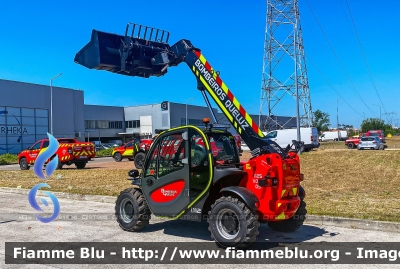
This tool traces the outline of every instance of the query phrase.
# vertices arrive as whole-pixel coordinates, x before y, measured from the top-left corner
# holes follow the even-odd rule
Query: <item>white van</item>
[[[348,134],[347,131],[343,130],[339,131],[329,131],[323,132],[319,138],[319,141],[322,142],[329,141],[331,140],[336,141],[340,140],[343,141],[347,139],[348,138]]]
[[[293,140],[297,140],[297,129],[283,129],[281,130],[276,130],[268,132],[263,132],[265,137],[275,142],[284,149],[286,148],[288,144],[291,145]],[[317,128],[313,127],[305,127],[300,129],[300,138],[304,143],[304,148],[306,152],[314,148],[319,148],[318,132]]]

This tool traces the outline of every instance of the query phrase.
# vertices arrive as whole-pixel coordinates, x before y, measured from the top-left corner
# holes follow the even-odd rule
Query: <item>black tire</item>
[[[268,222],[268,226],[274,230],[282,232],[293,232],[302,226],[306,218],[307,211],[306,208],[306,203],[301,199],[300,205],[296,212],[290,219],[282,221],[274,222]]]
[[[191,164],[193,167],[200,166],[203,164],[206,159],[207,155],[205,148],[199,145],[197,145],[196,144],[195,149],[192,159],[191,157]]]
[[[347,144],[348,149],[354,149],[355,147],[354,143],[348,143],[348,146]]]
[[[141,152],[139,152],[135,155],[134,160],[134,164],[137,169],[142,169],[143,165],[144,165],[145,157],[146,157],[145,153]]]
[[[211,232],[211,236],[220,247],[246,247],[255,241],[259,233],[258,229],[260,225],[257,213],[251,210],[241,201],[239,199],[229,196],[225,197],[222,197],[216,200],[208,214],[209,231]]]
[[[63,165],[63,163],[59,160],[57,165],[56,170],[58,170],[62,169]]]
[[[30,167],[26,159],[27,158],[21,158],[19,163],[21,171],[22,170],[29,170],[30,168]]]
[[[86,165],[86,162],[78,162],[76,163],[75,164],[76,168],[79,169],[84,169]]]
[[[128,231],[139,231],[143,229],[148,224],[151,217],[151,212],[149,207],[142,193],[138,190],[134,188],[128,188],[121,192],[116,202],[115,209],[116,218],[119,225],[123,230]]]
[[[121,153],[118,152],[114,154],[113,157],[116,162],[118,162],[122,161],[122,157]]]

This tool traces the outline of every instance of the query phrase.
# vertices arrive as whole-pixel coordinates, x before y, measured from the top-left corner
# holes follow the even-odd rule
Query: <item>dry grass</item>
[[[400,222],[400,150],[370,151],[346,150],[331,149],[327,148],[306,153],[301,154],[301,168],[306,180],[302,183],[307,194],[306,201],[309,214],[349,217]],[[93,161],[88,164],[86,169],[78,170],[73,167],[67,169],[57,170],[47,182],[51,187],[51,191],[81,194],[96,194],[116,196],[122,190],[130,186],[130,181],[126,180],[128,171],[133,168],[133,162],[125,161],[121,162],[97,163]],[[17,188],[17,187],[29,189],[42,181],[34,175],[33,170],[27,171],[0,171],[0,186]],[[246,152],[242,155],[242,160],[250,159],[250,154]],[[392,145],[400,144],[400,139],[396,139]]]
[[[328,149],[301,154],[301,167],[306,179],[302,184],[306,191],[307,197],[308,210],[310,214],[337,216],[377,220],[400,221],[400,151],[375,151],[367,150],[363,151],[353,150],[343,150]]]

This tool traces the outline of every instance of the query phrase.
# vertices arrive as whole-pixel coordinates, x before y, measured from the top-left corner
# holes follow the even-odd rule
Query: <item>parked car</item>
[[[105,144],[99,144],[97,145],[96,146],[96,151],[98,151],[108,149],[111,147]]]
[[[384,144],[380,139],[378,136],[366,136],[368,137],[363,137],[361,138],[357,147],[358,150],[368,149],[383,150],[385,149]]]
[[[366,136],[375,136],[380,138],[381,142],[386,143],[385,138],[384,131],[382,130],[369,130],[366,134]]]

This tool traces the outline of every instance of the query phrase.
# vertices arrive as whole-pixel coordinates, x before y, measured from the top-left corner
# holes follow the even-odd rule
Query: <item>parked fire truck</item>
[[[77,169],[82,169],[86,167],[87,162],[96,156],[95,145],[91,142],[81,142],[73,138],[58,138],[59,147],[56,153],[58,156],[59,161],[57,169],[61,169],[64,165],[68,165],[75,164]],[[45,150],[49,145],[49,139],[43,139],[38,141],[31,146],[26,149],[18,154],[18,162],[20,166],[21,170],[29,170],[30,166],[34,165],[35,162],[40,152]]]

